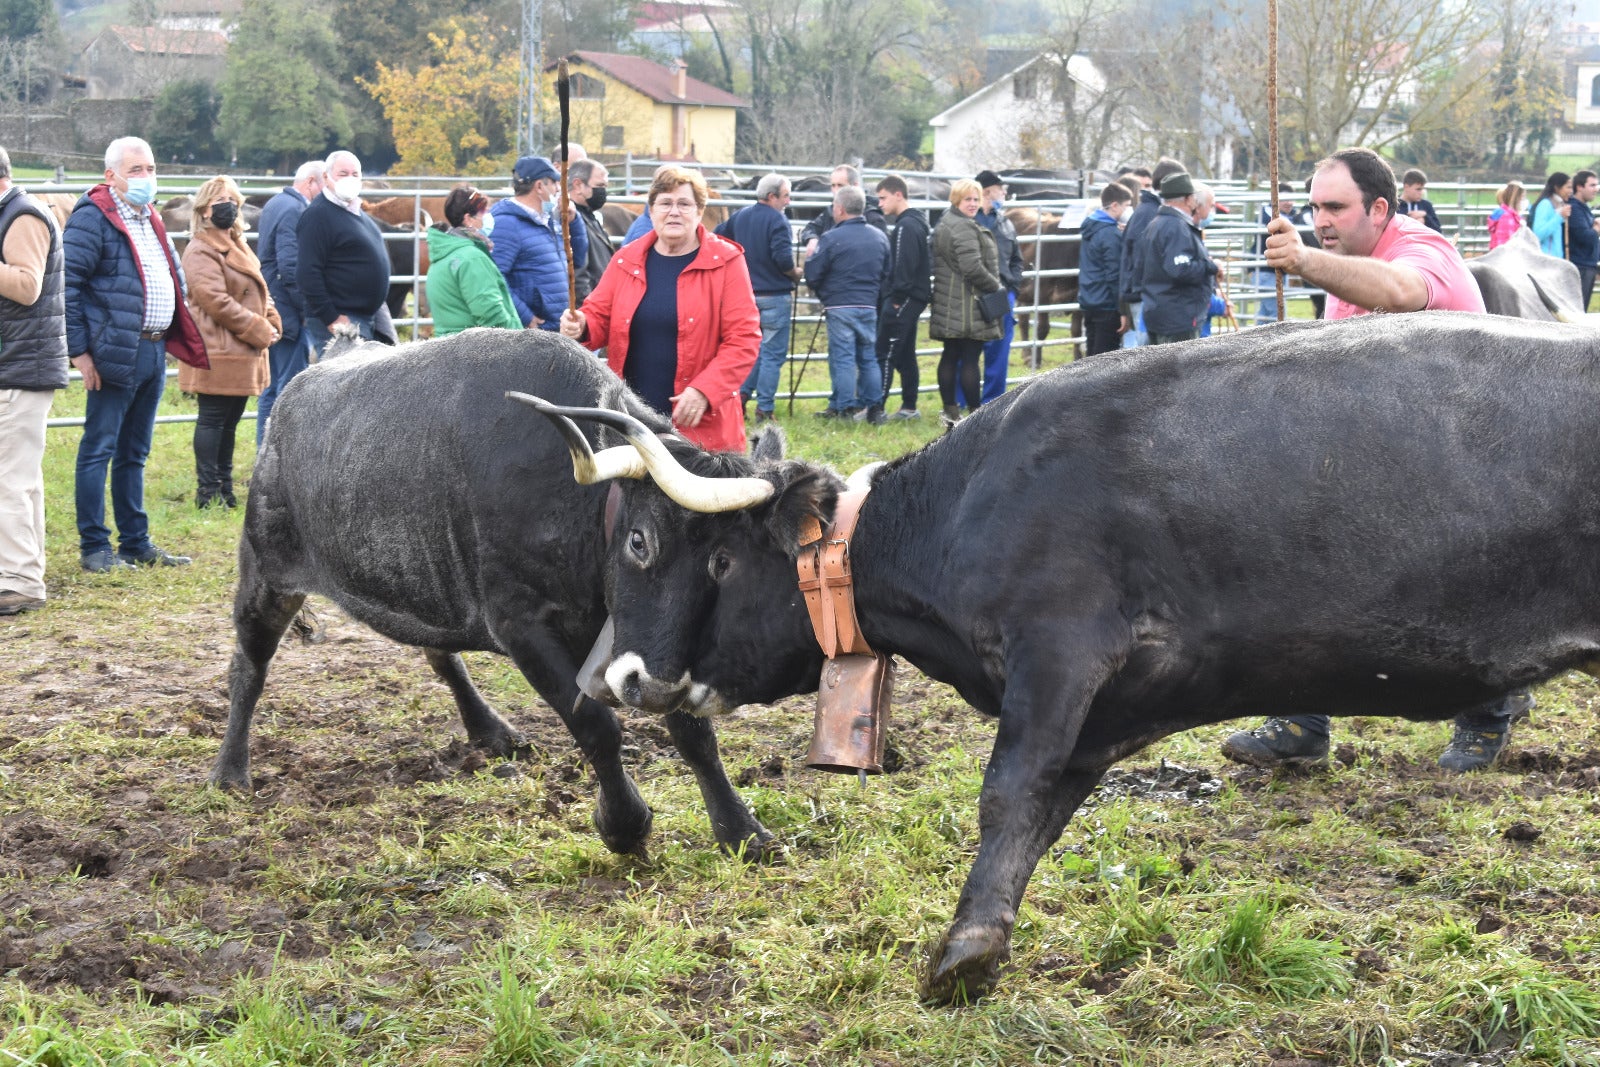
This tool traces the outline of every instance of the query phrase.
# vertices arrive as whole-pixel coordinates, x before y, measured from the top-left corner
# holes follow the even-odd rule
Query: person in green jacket
[[[505,280],[490,256],[490,235],[494,221],[487,198],[472,186],[463,184],[452,189],[444,204],[445,222],[435,224],[426,232],[430,262],[426,277],[426,294],[434,322],[434,336],[439,338],[478,326],[521,330],[522,326]]]

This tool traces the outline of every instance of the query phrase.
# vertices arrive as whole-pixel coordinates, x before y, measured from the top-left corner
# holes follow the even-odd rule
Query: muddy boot
[[[1308,731],[1300,724],[1279,718],[1269,718],[1253,730],[1236,732],[1223,741],[1221,749],[1224,756],[1234,761],[1267,768],[1283,765],[1300,765],[1323,762],[1329,757],[1329,741],[1327,735],[1319,736]]]

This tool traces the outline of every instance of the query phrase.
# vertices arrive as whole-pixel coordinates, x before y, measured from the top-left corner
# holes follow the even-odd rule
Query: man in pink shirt
[[[1387,163],[1373,151],[1358,148],[1339,151],[1319,164],[1312,180],[1310,209],[1322,249],[1308,248],[1288,219],[1277,217],[1267,225],[1266,266],[1292,273],[1328,293],[1326,318],[1341,319],[1381,311],[1451,310],[1486,313],[1479,288],[1454,247],[1439,234],[1411,218],[1394,214],[1397,182]],[[1259,766],[1325,761],[1329,748],[1327,716],[1272,717],[1253,730],[1235,732],[1225,740],[1221,749],[1228,758]],[[1490,766],[1504,748],[1513,719],[1533,705],[1528,692],[1520,690],[1504,698],[1467,709],[1456,717],[1453,739],[1439,759],[1440,766],[1456,773]]]
[[[1322,249],[1308,248],[1287,218],[1276,218],[1267,226],[1266,267],[1292,273],[1328,293],[1326,318],[1341,319],[1376,311],[1454,310],[1485,313],[1480,290],[1453,245],[1439,234],[1408,217],[1395,215],[1396,185],[1392,169],[1374,151],[1360,148],[1339,151],[1319,164],[1312,179],[1310,209]]]

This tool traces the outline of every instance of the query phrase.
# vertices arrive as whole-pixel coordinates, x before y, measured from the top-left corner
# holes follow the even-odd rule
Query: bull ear
[[[787,461],[767,473],[777,484],[777,490],[766,511],[765,522],[771,536],[790,555],[798,555],[802,530],[806,519],[814,519],[825,526],[832,520],[838,497],[846,485],[832,469],[799,461]]]
[[[770,423],[756,433],[752,441],[750,451],[751,458],[759,464],[766,462],[778,462],[784,459],[786,448],[786,435],[780,427]]]

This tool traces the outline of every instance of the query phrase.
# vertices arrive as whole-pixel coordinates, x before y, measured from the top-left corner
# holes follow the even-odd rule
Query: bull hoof
[[[1001,965],[1009,959],[1009,939],[998,929],[973,929],[956,936],[947,933],[930,958],[930,967],[924,977],[920,992],[922,1000],[931,1004],[963,1004],[972,1003],[991,992],[998,983]]]
[[[508,730],[470,739],[472,744],[491,756],[502,759],[512,759],[529,754],[529,748],[525,739],[518,731]]]
[[[761,864],[772,860],[782,855],[784,847],[781,841],[763,827],[757,824],[755,830],[747,836],[732,841],[718,840],[719,848],[726,854],[752,864]]]
[[[207,781],[208,786],[230,792],[249,793],[253,787],[248,768],[225,768],[220,765],[214,768]]]
[[[615,800],[603,788],[598,791],[593,820],[595,828],[603,843],[613,853],[648,859],[646,843],[653,825],[653,812],[629,782],[631,795]]]

